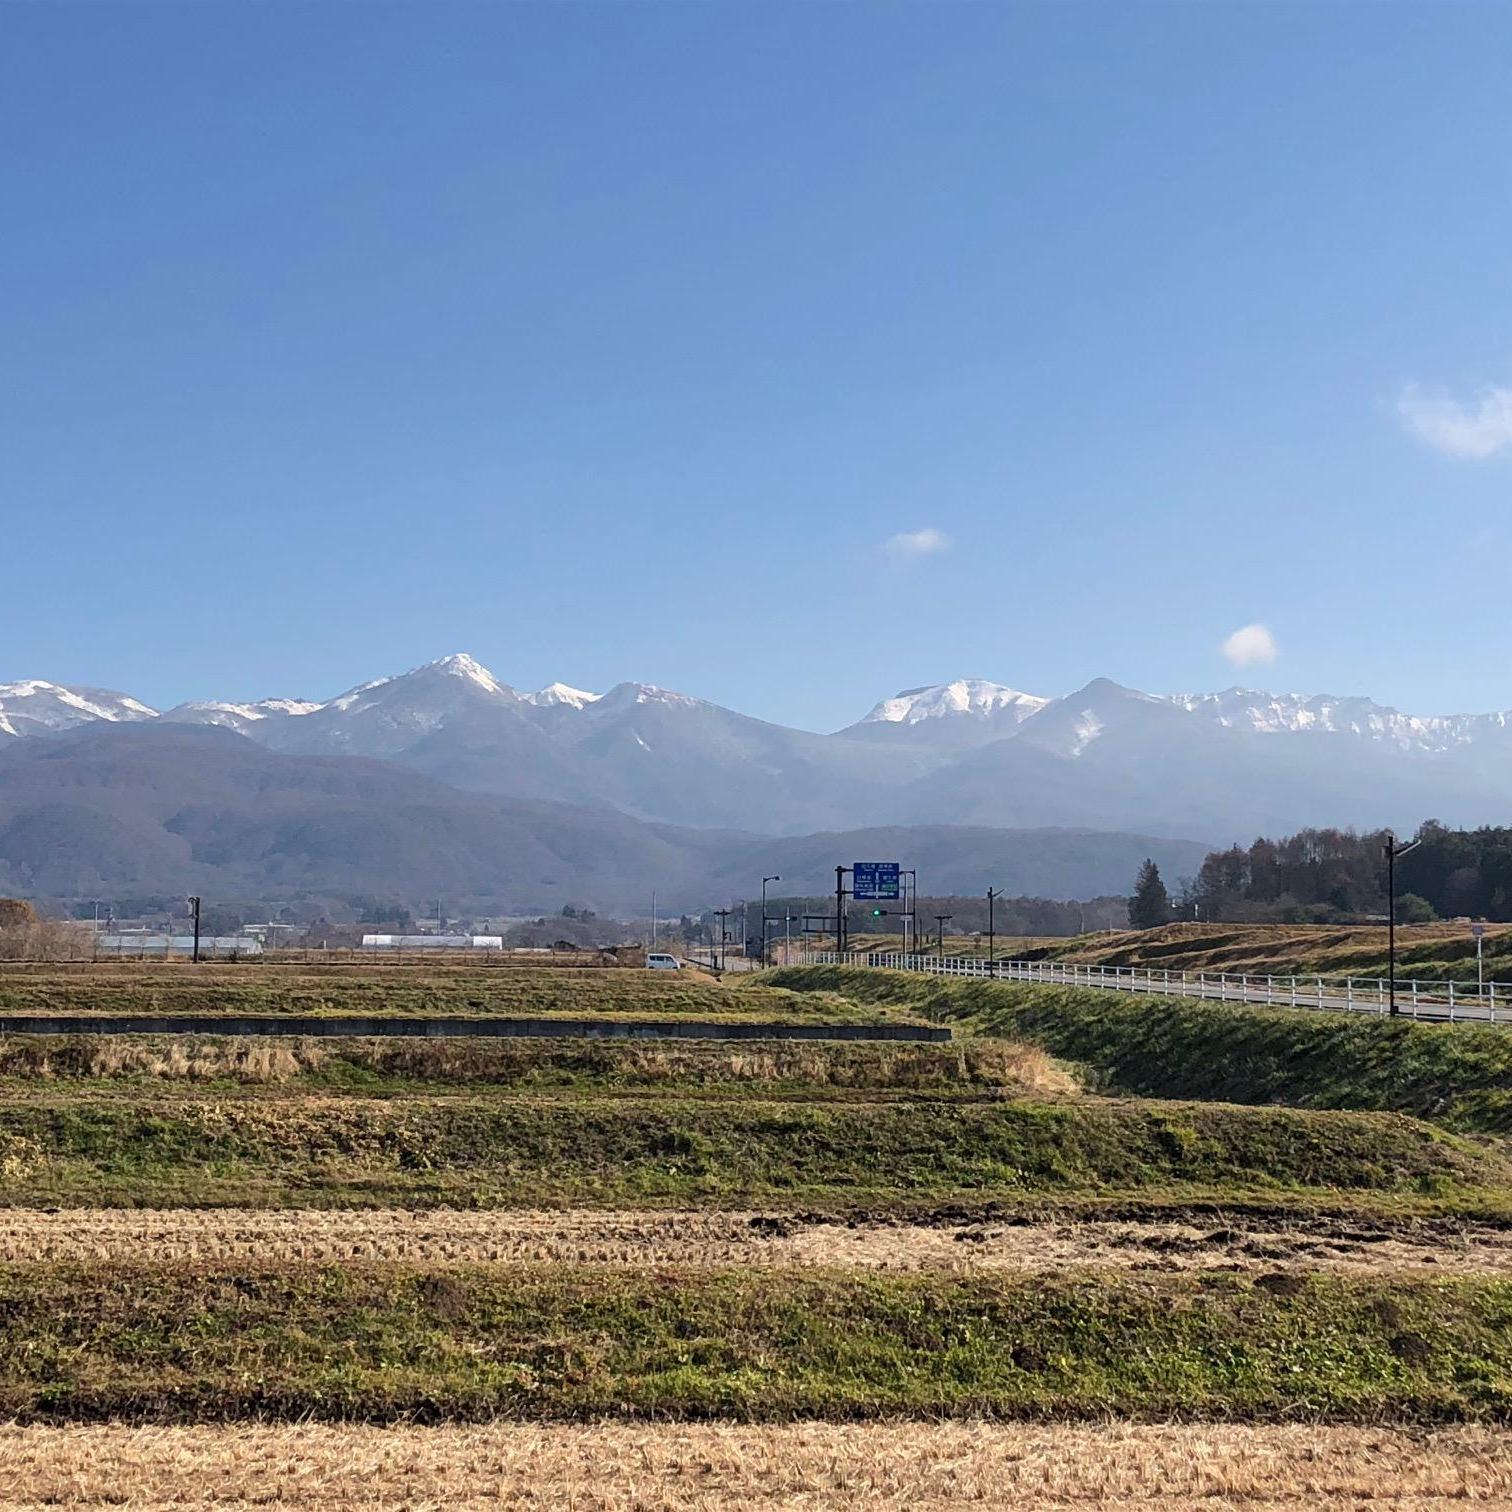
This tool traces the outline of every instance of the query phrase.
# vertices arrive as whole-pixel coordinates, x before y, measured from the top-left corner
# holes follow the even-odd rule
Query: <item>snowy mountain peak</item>
[[[520,696],[468,654],[456,653],[411,669],[403,674],[376,679],[353,688],[321,707],[327,711],[359,712],[381,701],[388,706],[396,696],[400,700],[412,699],[424,704],[434,700],[440,687],[460,684],[488,695],[516,702]]]
[[[1008,713],[1014,722],[1021,721],[1045,706],[1050,700],[982,679],[962,679],[950,683],[903,690],[894,697],[880,701],[860,723],[916,724],[926,720],[963,715],[985,717]]]
[[[555,682],[535,692],[525,695],[524,701],[539,707],[565,706],[580,709],[598,701],[602,695],[581,690],[561,682]]]
[[[269,698],[252,702],[235,702],[211,700],[198,700],[187,702],[167,711],[161,718],[174,723],[213,725],[242,730],[248,725],[268,719],[302,716],[316,712],[326,706],[318,702],[284,698]]]
[[[1323,694],[1272,693],[1259,690],[1232,687],[1216,694],[1172,694],[1171,701],[1180,707],[1225,726],[1266,734],[1346,734],[1368,738],[1406,749],[1441,750],[1464,743],[1485,730],[1502,728],[1503,715],[1428,717],[1408,715],[1364,697]]]
[[[631,682],[619,683],[607,693],[595,700],[595,712],[616,710],[635,705],[659,704],[677,707],[698,708],[707,706],[704,701],[651,684]]]
[[[500,693],[513,696],[513,690],[498,681],[491,672],[466,653],[455,653],[427,664],[415,671],[422,672],[433,671],[470,680],[491,693]]]
[[[114,691],[89,687],[68,687],[38,678],[0,684],[0,733],[14,736],[64,729],[91,721],[130,722],[155,718],[158,711],[135,699]]]

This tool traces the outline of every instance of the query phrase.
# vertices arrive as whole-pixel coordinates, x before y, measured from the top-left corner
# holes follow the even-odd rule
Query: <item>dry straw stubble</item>
[[[0,1428],[0,1507],[167,1506],[377,1507],[469,1511],[484,1507],[574,1508],[578,1512],[718,1512],[850,1506],[928,1512],[961,1505],[1036,1508],[1159,1507],[1169,1512],[1231,1506],[1337,1509],[1384,1502],[1396,1509],[1508,1505],[1512,1500],[1512,1439],[1495,1429],[1463,1428],[1430,1432],[1295,1425],[1278,1427],[989,1425],[980,1423],[843,1425],[804,1423],[779,1427],[632,1424],[391,1428],[319,1426]]]

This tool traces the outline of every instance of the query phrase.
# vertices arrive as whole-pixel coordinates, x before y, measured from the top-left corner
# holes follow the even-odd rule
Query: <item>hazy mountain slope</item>
[[[629,812],[698,827],[722,825],[769,831],[789,831],[832,823],[850,813],[866,814],[875,795],[922,764],[900,765],[882,752],[851,748],[833,739],[759,721],[713,704],[639,684],[624,684],[611,690],[585,712],[580,734],[571,748],[597,795]]]
[[[499,897],[531,908],[590,898],[615,907],[642,895],[644,876],[665,876],[669,890],[687,890],[694,851],[618,813],[496,799],[458,792],[417,773],[366,758],[285,756],[270,753],[228,730],[159,725],[78,730],[46,740],[15,742],[0,752],[0,866],[22,892],[48,896],[191,890],[221,895],[365,892]]]
[[[1458,822],[1482,822],[1502,801],[1466,777],[1456,752],[1423,755],[1343,733],[1315,732],[1288,738],[1219,722],[1160,699],[1100,679],[1032,716],[1012,738],[969,753],[911,786],[901,804],[910,822],[945,821],[1007,826],[1031,821],[1204,837],[1224,842],[1293,825],[1411,825],[1430,815]]]
[[[156,723],[76,729],[45,739],[14,741],[0,751],[0,885],[40,897],[105,898],[152,892],[195,892],[222,899],[369,894],[402,898],[488,899],[492,908],[545,909],[570,901],[609,911],[646,912],[653,887],[667,910],[694,908],[759,893],[761,875],[780,873],[786,890],[822,891],[836,863],[894,858],[920,869],[924,885],[937,891],[976,891],[990,884],[1047,896],[1091,896],[1122,890],[1147,853],[1178,875],[1200,859],[1202,846],[1133,836],[1037,831],[1021,834],[949,829],[871,829],[782,840],[729,831],[697,831],[644,823],[612,810],[498,798],[454,790],[407,769],[367,758],[280,755],[227,730]]]
[[[781,877],[781,894],[825,895],[834,891],[834,866],[861,860],[896,860],[919,871],[920,887],[937,893],[982,894],[990,885],[1014,895],[1075,899],[1128,891],[1143,859],[1153,858],[1173,884],[1178,877],[1195,875],[1207,850],[1205,844],[1136,834],[1053,828],[1007,830],[950,826],[888,826],[733,844],[728,854],[718,859],[713,874],[715,882],[744,896],[751,892],[751,880],[775,872]]]

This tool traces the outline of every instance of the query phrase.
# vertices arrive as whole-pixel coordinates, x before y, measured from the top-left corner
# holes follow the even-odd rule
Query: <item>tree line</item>
[[[1382,917],[1387,911],[1386,832],[1308,828],[1278,839],[1258,838],[1251,844],[1208,853],[1196,877],[1180,879],[1173,898],[1151,862],[1142,867],[1130,903],[1131,924],[1141,928],[1175,919],[1223,922],[1331,923],[1359,922]],[[1419,844],[1397,862],[1397,916],[1403,922],[1426,922],[1438,918],[1464,917],[1512,921],[1512,828],[1493,826],[1456,830],[1430,819],[1412,837]]]

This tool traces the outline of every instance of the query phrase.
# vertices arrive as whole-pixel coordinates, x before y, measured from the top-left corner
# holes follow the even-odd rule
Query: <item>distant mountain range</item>
[[[454,907],[477,905],[481,911],[536,912],[571,902],[607,911],[647,913],[654,888],[665,911],[692,909],[758,894],[763,875],[783,878],[773,895],[821,895],[833,887],[833,866],[859,859],[896,857],[918,868],[922,885],[941,893],[980,893],[990,884],[1024,895],[1082,898],[1124,890],[1142,858],[1152,854],[1171,876],[1194,872],[1204,848],[1189,842],[1058,829],[1015,831],[942,827],[852,831],[788,838],[652,824],[611,809],[463,792],[400,765],[366,757],[276,754],[230,729],[137,718],[119,723],[100,720],[0,747],[0,892],[58,900],[196,892],[217,900],[377,897],[417,903],[443,894]]]
[[[1153,695],[1098,678],[1063,698],[1040,697],[992,682],[965,680],[909,690],[883,700],[858,722],[830,735],[791,729],[650,684],[622,683],[600,696],[559,683],[535,692],[518,691],[463,654],[359,686],[327,701],[194,702],[161,712],[120,693],[34,681],[0,685],[0,741],[91,724],[218,724],[280,755],[380,757],[460,789],[507,798],[607,807],[646,821],[787,835],[872,825],[1059,826],[1177,836],[1222,844],[1310,824],[1410,826],[1428,816],[1456,824],[1504,821],[1512,805],[1512,717],[1505,713],[1427,717],[1407,715],[1360,697],[1308,696],[1232,688],[1221,693]]]

